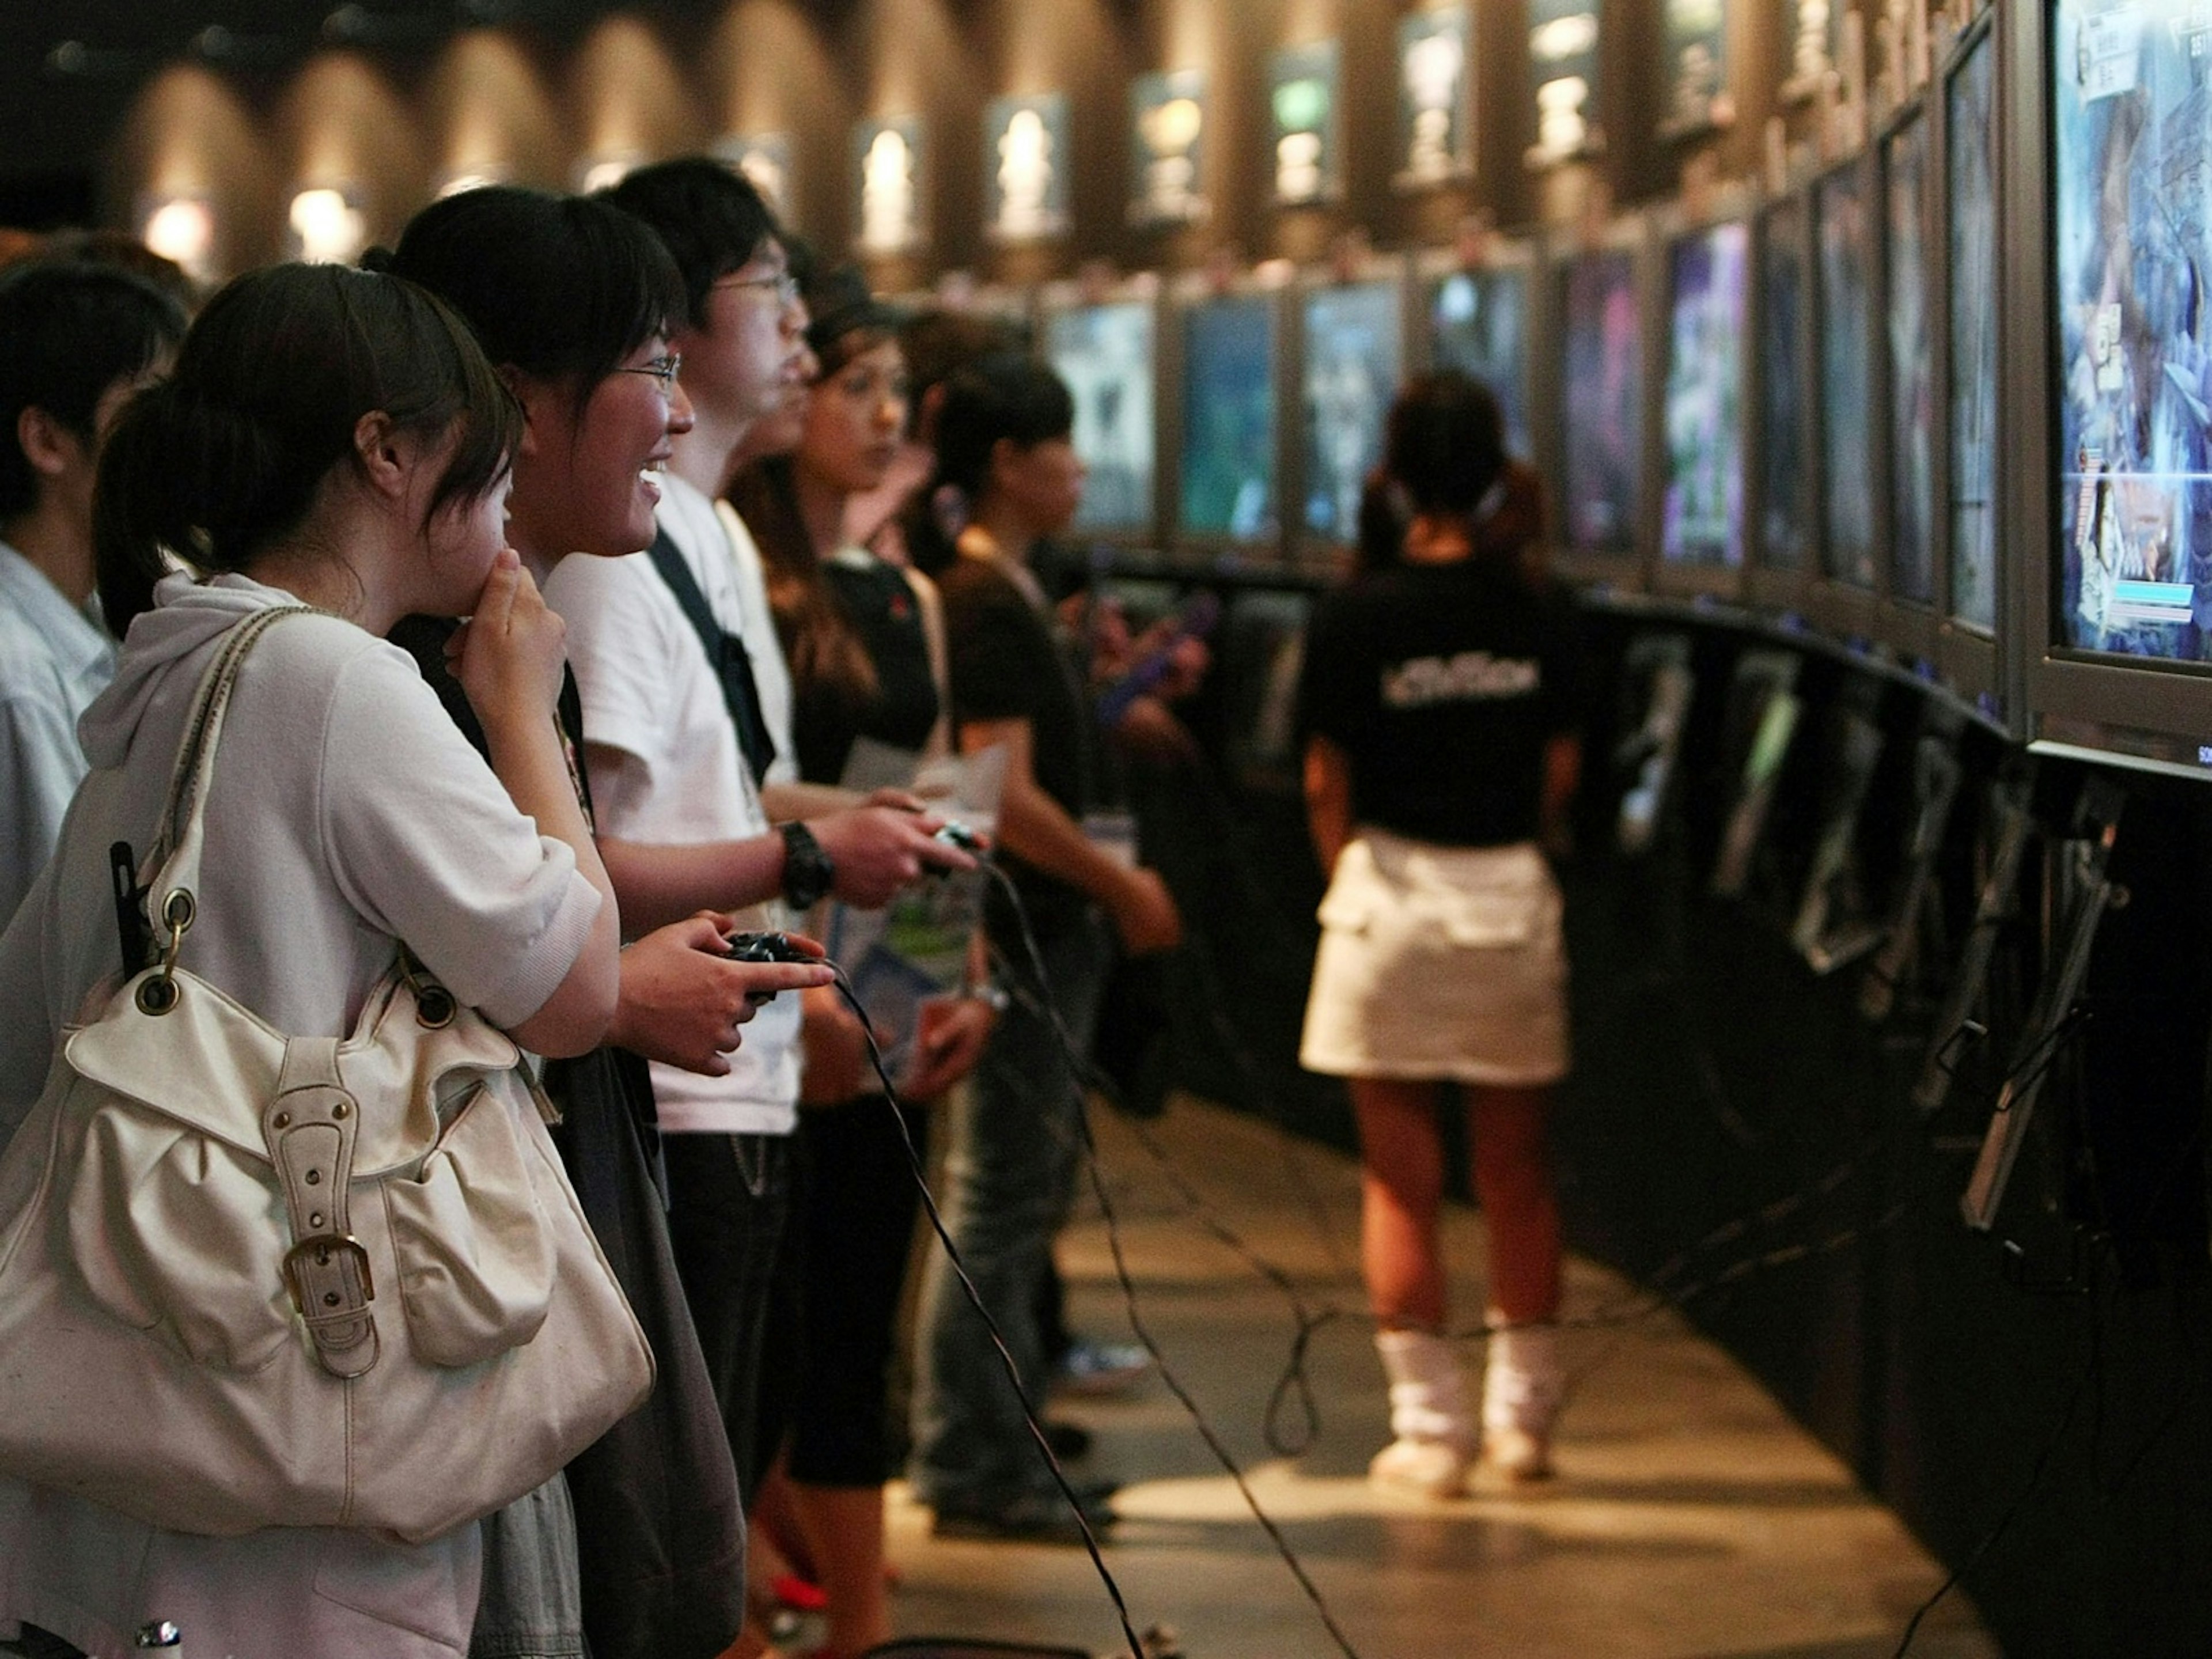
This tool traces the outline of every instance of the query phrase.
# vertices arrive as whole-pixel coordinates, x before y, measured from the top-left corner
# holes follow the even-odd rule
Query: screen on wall
[[[1676,241],[1671,249],[1669,331],[1663,416],[1667,465],[1660,553],[1669,564],[1739,567],[1742,560],[1742,453],[1741,364],[1749,238],[1747,225],[1726,223]]]
[[[2054,221],[2058,374],[2060,586],[2056,642],[2090,650],[2186,661],[2212,660],[2212,455],[2208,455],[2207,423],[2212,417],[2212,323],[2204,286],[2212,270],[2212,234],[2204,203],[2212,173],[2212,107],[2204,76],[2205,19],[2191,0],[2141,0],[2123,7],[2057,3],[2052,16]]]
[[[1875,497],[1873,475],[1869,268],[1871,217],[1862,171],[1854,167],[1823,179],[1817,190],[1820,372],[1817,385],[1821,430],[1823,564],[1826,575],[1837,581],[1870,589],[1875,580]]]
[[[1620,555],[1635,551],[1637,490],[1640,459],[1643,352],[1635,263],[1629,252],[1619,251],[1583,255],[1569,265],[1563,279],[1563,517],[1568,548],[1581,553]]]
[[[1400,289],[1392,282],[1372,282],[1314,290],[1305,295],[1302,306],[1304,528],[1314,538],[1348,545],[1356,538],[1359,500],[1364,480],[1380,459],[1384,416],[1402,379],[1402,316]]]
[[[1099,532],[1139,532],[1152,528],[1153,514],[1155,433],[1155,313],[1151,303],[1133,300],[1079,307],[1051,316],[1046,327],[1046,352],[1054,368],[1067,385],[1074,403],[1073,443],[1088,474],[1074,527]]]
[[[1804,331],[1808,289],[1804,199],[1796,197],[1778,204],[1766,216],[1760,270],[1759,348],[1758,356],[1760,504],[1759,524],[1759,558],[1765,565],[1784,572],[1802,569],[1809,541],[1808,413]]]
[[[1179,524],[1186,533],[1260,542],[1276,536],[1275,477],[1276,364],[1272,303],[1263,296],[1233,296],[1200,302],[1185,313]]]
[[[1947,90],[1948,220],[1949,243],[1948,411],[1951,609],[1959,620],[1988,629],[1995,626],[1998,265],[1993,147],[1995,50],[1986,32],[1955,71]]]
[[[1924,205],[1929,167],[1928,121],[1916,118],[1894,131],[1884,144],[1884,189],[1887,217],[1885,305],[1890,399],[1890,578],[1892,595],[1918,605],[1935,600],[1934,505],[1935,388],[1928,307],[1929,266]]]
[[[1525,365],[1527,331],[1525,276],[1516,269],[1453,272],[1431,283],[1423,293],[1433,366],[1462,371],[1488,386],[1497,398],[1504,417],[1508,452],[1525,457],[1529,452]]]

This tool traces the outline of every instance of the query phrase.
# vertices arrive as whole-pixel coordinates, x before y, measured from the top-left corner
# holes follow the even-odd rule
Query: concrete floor
[[[1097,1448],[1074,1474],[1120,1479],[1119,1525],[1105,1556],[1138,1628],[1171,1626],[1185,1659],[1451,1659],[1474,1655],[1662,1659],[1876,1659],[1895,1652],[1910,1619],[1944,1573],[1735,1364],[1669,1313],[1570,1334],[1568,1357],[1577,1381],[1557,1448],[1559,1479],[1522,1496],[1482,1474],[1467,1500],[1437,1504],[1376,1492],[1364,1480],[1365,1461],[1387,1438],[1385,1393],[1361,1314],[1356,1263],[1357,1175],[1350,1161],[1240,1116],[1182,1099],[1152,1133],[1158,1157],[1110,1113],[1097,1115],[1103,1164],[1141,1317],[1310,1574],[1344,1636],[1334,1638],[1163,1381],[1152,1376],[1121,1397],[1055,1406],[1094,1431]],[[890,1550],[902,1578],[894,1612],[901,1634],[961,1634],[1053,1642],[1103,1655],[1128,1652],[1103,1588],[1082,1550],[933,1540],[926,1512],[893,1488]],[[1287,1274],[1312,1310],[1340,1310],[1314,1337],[1308,1358],[1319,1431],[1294,1456],[1270,1448],[1261,1422],[1297,1328],[1287,1299],[1195,1217],[1192,1193],[1257,1257]],[[1127,1339],[1130,1328],[1097,1203],[1087,1198],[1062,1247],[1074,1324],[1091,1337]],[[1986,1659],[1998,1651],[1955,1590],[1923,1622],[1910,1651],[1922,1659]],[[1479,1317],[1483,1250],[1479,1218],[1462,1208],[1449,1217],[1455,1322]],[[1633,1301],[1626,1282],[1577,1261],[1569,1267],[1568,1316],[1589,1316]]]

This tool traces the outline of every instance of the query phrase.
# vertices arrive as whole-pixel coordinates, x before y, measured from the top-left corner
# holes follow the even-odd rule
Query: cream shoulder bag
[[[269,1526],[356,1527],[421,1541],[494,1511],[542,1483],[643,1400],[653,1380],[651,1355],[551,1147],[532,1085],[511,1041],[414,969],[403,951],[346,1039],[288,1037],[184,965],[203,851],[203,811],[230,690],[246,653],[289,610],[262,611],[235,628],[200,685],[147,884],[160,962],[125,976],[60,1043],[41,1096],[0,1163],[0,1474],[82,1497],[173,1530],[229,1535]]]

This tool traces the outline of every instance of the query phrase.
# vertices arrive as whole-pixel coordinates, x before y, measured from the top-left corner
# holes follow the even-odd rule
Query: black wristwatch
[[[808,910],[830,892],[835,879],[835,863],[803,823],[793,821],[779,826],[786,851],[781,880],[783,897],[795,910]]]

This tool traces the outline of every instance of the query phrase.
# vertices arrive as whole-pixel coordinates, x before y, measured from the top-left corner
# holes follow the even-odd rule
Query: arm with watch
[[[933,838],[945,822],[938,815],[872,804],[780,827],[767,834],[736,840],[692,844],[651,844],[602,835],[597,842],[621,907],[624,932],[635,935],[709,910],[729,910],[781,896],[799,912],[830,896],[865,908],[879,907],[928,870],[972,870],[975,860],[960,848]]]

